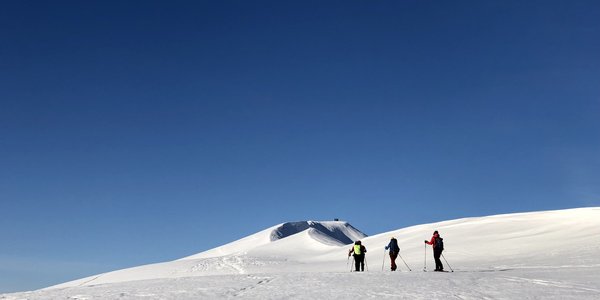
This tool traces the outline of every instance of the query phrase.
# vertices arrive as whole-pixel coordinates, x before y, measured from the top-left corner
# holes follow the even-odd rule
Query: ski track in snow
[[[500,277],[506,280],[519,283],[534,284],[551,287],[556,288],[561,288],[573,290],[578,290],[594,292],[599,293],[600,297],[600,289],[589,288],[580,284],[569,282],[558,281],[538,279],[533,278],[513,277]]]
[[[270,283],[273,279],[272,277],[247,276],[249,277],[246,278],[253,280],[255,280],[255,283],[252,283],[235,291],[230,295],[234,297],[239,297],[245,295],[243,294],[247,294],[253,290],[259,288],[263,285]],[[227,296],[229,295],[224,295]]]
[[[244,262],[241,257],[237,256],[224,256],[224,257],[205,259],[191,267],[191,272],[193,273],[211,271],[233,271],[239,274],[245,274],[245,269],[243,268]]]
[[[245,274],[245,269],[241,266],[243,266],[243,262],[241,258],[238,256],[230,256],[224,258],[223,261],[225,265],[232,269],[236,271],[240,274]]]

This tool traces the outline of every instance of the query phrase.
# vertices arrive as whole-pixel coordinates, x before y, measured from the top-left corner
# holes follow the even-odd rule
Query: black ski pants
[[[389,253],[391,265],[391,271],[395,271],[397,268],[396,262],[395,261],[398,255],[398,253],[391,252]]]
[[[358,255],[354,254],[356,255],[353,255],[355,264],[355,271],[364,271],[364,262],[365,256],[364,254]]]
[[[440,257],[442,254],[443,249],[435,249],[435,248],[433,249],[434,255],[433,253],[436,266],[436,269],[434,270],[440,270],[440,272],[444,268],[442,263],[440,259]]]

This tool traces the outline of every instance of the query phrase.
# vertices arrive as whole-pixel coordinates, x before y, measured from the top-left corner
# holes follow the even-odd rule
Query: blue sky
[[[369,235],[416,224],[470,216],[600,205],[600,2],[593,1],[414,1],[126,1],[60,1],[16,1],[3,3],[0,13],[0,204],[0,292],[34,289],[110,270],[173,259],[204,251],[284,221],[344,219]]]

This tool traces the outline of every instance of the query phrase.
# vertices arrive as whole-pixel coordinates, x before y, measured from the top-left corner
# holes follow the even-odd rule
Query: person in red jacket
[[[435,271],[443,271],[443,265],[440,259],[441,254],[442,256],[443,246],[443,240],[439,235],[438,230],[434,231],[433,235],[430,241],[425,240],[424,242],[427,244],[432,245],[436,267]]]

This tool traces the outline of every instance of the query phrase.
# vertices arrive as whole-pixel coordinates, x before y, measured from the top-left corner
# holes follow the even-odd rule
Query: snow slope
[[[0,295],[0,299],[196,299],[237,298],[260,299],[373,297],[378,298],[443,299],[600,299],[600,208],[581,208],[576,209],[513,214],[461,219],[409,227],[368,237],[345,222],[297,222],[280,224],[226,245],[175,261],[137,267],[93,276],[32,292]],[[433,230],[438,230],[444,239],[446,249],[444,253],[446,269],[454,268],[454,273],[423,272],[425,259],[428,271],[433,267],[431,251],[422,241],[430,238]],[[350,247],[349,241],[361,239],[366,247],[368,272],[351,274],[347,252]],[[401,257],[397,261],[401,272],[388,272],[389,264],[383,248],[392,236],[397,237],[401,250]]]
[[[243,274],[263,272],[279,272],[293,270],[310,270],[315,267],[304,265],[303,258],[315,256],[342,248],[345,242],[351,242],[367,236],[346,222],[336,221],[315,222],[311,220],[303,222],[292,222],[280,224],[228,244],[194,255],[170,262],[154,264],[131,268],[89,277],[59,285],[50,288],[61,288],[79,286],[84,286],[138,280],[146,280],[150,279],[233,274]]]

